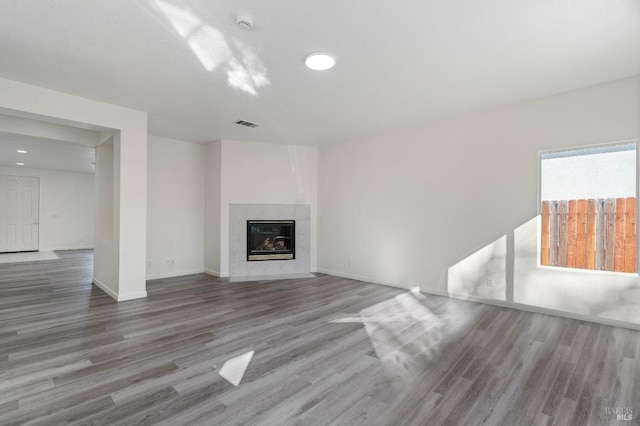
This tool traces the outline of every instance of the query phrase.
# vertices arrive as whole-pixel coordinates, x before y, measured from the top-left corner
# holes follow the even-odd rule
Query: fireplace
[[[247,220],[247,261],[277,260],[288,260],[295,259],[295,220],[280,220],[276,221],[268,220]]]

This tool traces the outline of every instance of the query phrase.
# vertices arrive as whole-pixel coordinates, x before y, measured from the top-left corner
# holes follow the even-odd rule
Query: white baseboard
[[[475,296],[455,293],[449,293],[445,291],[434,289],[427,289],[421,288],[421,292],[431,294],[463,300],[520,310],[528,312],[545,314],[579,320],[592,322],[610,326],[614,326],[632,329],[636,330],[640,330],[640,324],[582,314],[525,304],[494,299],[487,299]]]
[[[383,285],[397,288],[406,289],[410,288],[406,286],[401,286],[391,282],[386,282],[370,277],[340,272],[330,270],[322,268],[317,268],[317,272],[319,273],[350,279],[371,283]]]
[[[119,295],[117,301],[119,302],[137,299],[144,298],[148,297],[147,296],[147,292],[146,291],[142,291],[140,292],[128,293]]]
[[[176,271],[171,271],[162,273],[152,274],[147,274],[146,279],[149,280],[161,279],[188,275],[204,273],[206,271],[202,268],[193,269]]]
[[[424,293],[468,301],[515,309],[528,312],[545,314],[579,320],[587,321],[610,326],[614,326],[632,329],[636,330],[640,330],[640,324],[604,318],[590,315],[582,314],[542,307],[501,300],[483,298],[476,296],[449,292],[443,290],[420,287],[420,291]],[[385,282],[368,277],[328,270],[323,268],[318,268],[319,273],[371,283],[409,290],[409,286],[401,286],[396,284]]]
[[[111,297],[118,302],[136,299],[143,298],[147,297],[147,291],[138,292],[123,294],[118,294],[103,283],[95,278],[92,279],[93,284],[94,284]]]
[[[57,251],[76,250],[84,250],[91,249],[91,250],[95,247],[91,246],[81,245],[83,246],[65,246],[45,247],[41,247],[40,246],[39,251]]]
[[[204,271],[204,273],[215,276],[216,277],[222,278],[226,278],[230,276],[227,274],[225,275],[221,274],[221,272],[214,270],[205,268]]]
[[[93,284],[94,284],[103,291],[115,300],[118,301],[118,294],[103,283],[94,277],[92,280]]]

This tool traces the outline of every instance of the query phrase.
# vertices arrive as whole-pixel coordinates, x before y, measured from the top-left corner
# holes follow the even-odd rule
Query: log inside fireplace
[[[252,261],[275,260],[290,260],[295,259],[295,220],[247,220],[247,260]]]

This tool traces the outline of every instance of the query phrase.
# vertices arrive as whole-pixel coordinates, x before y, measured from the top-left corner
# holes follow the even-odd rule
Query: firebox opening
[[[247,220],[247,261],[270,260],[288,260],[295,259],[295,220],[289,220],[269,221],[263,220]]]

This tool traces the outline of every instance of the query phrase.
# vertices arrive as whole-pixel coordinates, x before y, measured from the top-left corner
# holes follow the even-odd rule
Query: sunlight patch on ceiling
[[[204,22],[192,12],[183,6],[177,6],[165,0],[153,0],[152,6],[155,10],[166,18],[176,32],[188,45],[193,53],[207,71],[212,72],[221,67],[226,67],[227,84],[232,88],[256,97],[260,88],[270,84],[268,79],[266,66],[249,47],[237,40],[233,40],[233,46],[230,46],[222,32],[210,25]]]
[[[235,45],[241,55],[241,61],[234,58],[229,59],[229,68],[227,75],[229,85],[252,95],[257,96],[257,89],[270,84],[266,76],[266,67],[262,61],[257,57],[249,47],[236,40]]]
[[[220,31],[204,23],[196,16],[185,8],[173,5],[167,1],[161,0],[153,0],[158,10],[163,14],[175,30],[187,43],[195,55],[207,71],[214,71],[220,64],[229,60],[233,56],[229,47]]]

